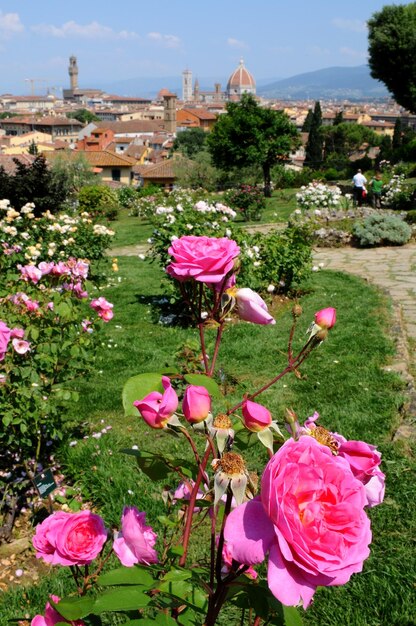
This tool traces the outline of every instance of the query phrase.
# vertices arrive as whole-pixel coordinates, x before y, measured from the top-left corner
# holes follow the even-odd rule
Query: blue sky
[[[126,0],[107,2],[103,0],[2,0],[0,12],[0,93],[30,93],[29,84],[24,82],[26,78],[41,78],[47,82],[38,84],[36,93],[45,92],[44,86],[68,86],[68,58],[72,53],[78,57],[80,86],[95,86],[100,83],[138,77],[158,77],[178,76],[188,66],[196,76],[220,80],[229,76],[241,57],[256,79],[283,77],[334,65],[347,66],[364,64],[367,57],[367,41],[366,20],[386,3],[379,0],[252,0],[210,0],[206,3],[195,0]]]

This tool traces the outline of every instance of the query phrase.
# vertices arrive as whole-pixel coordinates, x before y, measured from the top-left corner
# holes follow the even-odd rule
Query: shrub
[[[245,221],[259,221],[266,204],[263,191],[257,186],[242,184],[239,188],[231,190],[225,196],[227,203],[234,209],[242,214]]]
[[[81,189],[78,195],[79,208],[83,211],[87,211],[96,217],[103,216],[109,219],[114,219],[117,217],[119,205],[117,193],[113,190],[103,185],[88,185]]]
[[[414,187],[405,182],[405,174],[395,174],[385,186],[383,190],[382,202],[383,206],[387,206],[394,210],[403,211],[412,209],[415,205],[415,201],[414,197],[415,191]]]
[[[282,165],[278,165],[273,168],[271,177],[275,188],[281,189],[286,188],[298,188],[311,182],[316,176],[316,172],[307,167],[303,167],[302,170],[298,171],[288,168]]]
[[[299,206],[303,209],[315,209],[334,208],[339,206],[341,197],[341,191],[339,187],[335,186],[329,186],[322,183],[313,182],[306,186],[301,187],[301,191],[296,194],[296,199]]]
[[[334,168],[329,168],[325,171],[324,171],[323,175],[326,181],[334,181],[339,179],[340,175],[339,171]]]
[[[138,192],[134,187],[128,186],[123,186],[117,190],[116,194],[117,194],[118,203],[124,208],[131,208],[134,204],[138,197]]]
[[[411,236],[411,228],[401,218],[394,216],[387,216],[375,214],[367,218],[361,223],[354,224],[353,229],[353,234],[359,246],[366,247],[380,245],[402,245],[408,242]]]
[[[416,210],[409,210],[406,214],[404,220],[409,224],[416,224]]]

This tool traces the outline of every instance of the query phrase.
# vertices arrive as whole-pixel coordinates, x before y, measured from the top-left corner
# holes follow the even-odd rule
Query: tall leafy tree
[[[405,5],[386,5],[381,11],[374,13],[368,23],[369,33],[369,63],[372,77],[383,82],[399,104],[412,112],[416,112],[416,12],[416,2]]]
[[[295,125],[291,123],[289,117],[282,111],[261,107],[253,96],[249,94],[244,94],[239,102],[231,102],[227,104],[227,112],[219,117],[207,140],[208,147],[215,165],[226,170],[253,165],[258,165],[262,168],[265,196],[271,195],[271,168],[280,160],[288,157],[292,150],[299,145],[299,134]]]
[[[322,113],[320,104],[318,100],[315,104],[308,140],[305,151],[305,165],[313,169],[318,169],[321,167],[323,158],[323,136],[321,131],[322,123]]]
[[[337,112],[334,119],[333,125],[336,126],[339,124],[343,123],[344,119],[343,118],[343,111],[341,110]]]
[[[396,150],[401,147],[402,143],[402,123],[400,118],[397,118],[395,123],[392,144],[393,149]]]
[[[67,113],[67,117],[70,118],[76,119],[82,123],[89,123],[93,121],[100,121],[100,118],[93,113],[87,109],[82,108],[76,110],[72,112]]]
[[[179,151],[188,158],[193,158],[206,147],[206,143],[207,133],[201,128],[191,128],[178,133],[174,142],[173,147],[173,151]]]

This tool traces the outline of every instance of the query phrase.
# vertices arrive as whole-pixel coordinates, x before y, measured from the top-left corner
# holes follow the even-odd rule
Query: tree
[[[189,189],[198,189],[202,188],[208,191],[216,191],[220,172],[213,166],[210,153],[206,150],[202,150],[197,153],[192,160],[183,156],[179,156],[173,160],[173,166],[177,184],[181,187]]]
[[[363,148],[367,151],[369,147],[379,145],[381,140],[379,135],[370,129],[359,124],[344,122],[335,126],[328,126],[323,129],[323,134],[325,146],[325,160],[335,167],[337,160],[343,168],[347,159],[354,153]]]
[[[271,196],[271,168],[280,160],[286,158],[299,143],[299,134],[295,126],[284,112],[261,107],[251,94],[244,94],[239,102],[229,102],[226,107],[227,113],[220,116],[207,140],[208,147],[216,166],[226,169],[251,165],[260,165],[263,173],[264,191],[266,196]]]
[[[312,126],[313,114],[313,110],[311,109],[309,109],[305,119],[302,127],[301,132],[310,132],[311,124]]]
[[[67,113],[67,118],[73,118],[85,124],[89,123],[93,121],[100,121],[100,118],[90,111],[84,108],[82,108],[75,111]]]
[[[202,128],[191,128],[184,131],[178,132],[178,133],[173,145],[173,151],[180,151],[185,156],[192,159],[193,158],[206,147],[206,142],[207,134]]]
[[[334,119],[333,125],[336,126],[339,124],[343,123],[344,119],[343,118],[343,111],[341,110],[337,112]]]
[[[305,151],[305,165],[313,169],[318,169],[321,167],[323,158],[323,138],[321,130],[322,122],[322,113],[319,101],[317,101],[314,108],[311,125]]]
[[[416,66],[415,62],[416,54],[416,2],[405,5],[389,5],[374,14],[368,23],[369,33],[369,63],[372,77],[383,82],[399,104],[412,112],[416,112]]]
[[[28,149],[28,153],[35,156],[39,154],[38,148],[37,145],[33,139],[29,145]]]

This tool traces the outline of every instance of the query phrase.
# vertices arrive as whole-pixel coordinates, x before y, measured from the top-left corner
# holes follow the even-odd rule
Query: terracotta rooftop
[[[170,178],[172,179],[176,178],[173,167],[172,161],[173,160],[169,159],[153,165],[143,166],[137,166],[134,169],[135,173],[139,167],[138,172],[143,178],[152,179],[166,179]]]
[[[157,132],[163,129],[163,121],[158,122],[146,120],[129,120],[127,121],[106,121],[94,123],[99,128],[110,129],[116,134],[122,134],[146,132]]]
[[[11,155],[0,154],[0,166],[4,169],[7,174],[14,174],[16,170],[16,160],[24,165],[28,166],[32,165],[34,160],[36,156],[27,154]]]
[[[24,117],[19,117],[7,118],[0,121],[1,125],[8,124],[19,124],[35,126],[74,126],[83,127],[84,125],[79,121],[73,118],[62,117],[60,116],[56,116],[34,117],[26,116]]]
[[[73,153],[74,155],[78,155],[82,154],[89,163],[94,167],[130,167],[135,164],[135,160],[129,157],[115,153],[109,150],[97,151],[86,151],[78,150]]]
[[[217,116],[213,113],[205,109],[193,108],[188,108],[183,108],[182,111],[189,113],[197,117],[201,120],[216,120]]]

